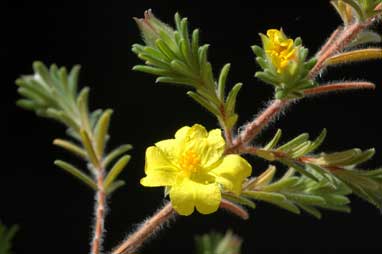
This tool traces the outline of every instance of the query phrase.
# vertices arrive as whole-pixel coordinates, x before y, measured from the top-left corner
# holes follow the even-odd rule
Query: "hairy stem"
[[[151,236],[165,223],[175,215],[175,212],[170,202],[168,202],[163,208],[159,210],[150,218],[145,221],[135,232],[128,236],[128,237],[125,241],[112,251],[112,254],[128,254],[132,253],[140,247],[146,239],[147,239]]]
[[[329,84],[324,85],[320,85],[320,86],[304,90],[304,95],[316,95],[324,93],[342,91],[346,90],[367,89],[375,89],[375,85],[373,83],[369,82],[343,82],[339,83]]]
[[[153,235],[168,221],[175,216],[175,212],[171,204],[171,202],[167,202],[164,207],[158,210],[153,216],[149,218],[134,232],[128,236],[126,240],[125,240],[110,253],[112,254],[131,254],[135,252],[143,243]],[[224,199],[222,199],[220,206],[221,209],[224,209],[235,215],[245,220],[249,218],[248,213],[241,207]]]
[[[361,23],[357,22],[346,26],[341,30],[337,29],[324,46],[317,56],[318,56],[317,63],[312,69],[309,74],[309,78],[314,79],[325,67],[326,60],[343,49],[363,30],[371,24],[371,21]]]
[[[232,146],[227,148],[225,153],[234,153],[239,150],[243,146],[247,144],[270,122],[290,103],[290,100],[282,100],[276,99],[256,118],[245,126],[244,129],[233,142]]]
[[[97,178],[97,187],[98,189],[96,195],[95,219],[95,223],[91,248],[91,254],[99,254],[101,253],[103,237],[104,229],[105,208],[106,204],[106,196],[104,188],[104,174],[103,170],[100,170],[96,173],[98,173]]]

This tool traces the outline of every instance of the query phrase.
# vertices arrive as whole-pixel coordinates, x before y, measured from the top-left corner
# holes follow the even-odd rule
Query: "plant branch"
[[[224,209],[237,216],[244,220],[247,220],[249,217],[249,215],[247,211],[240,206],[225,199],[222,199],[222,201],[220,205],[220,208]]]
[[[316,57],[319,58],[323,53],[327,51],[330,46],[337,40],[338,36],[342,33],[343,29],[343,27],[338,27],[338,28],[334,30],[334,31],[327,40],[326,42],[318,52],[317,51]]]
[[[375,84],[374,84],[370,82],[340,82],[342,83],[327,84],[312,88],[304,90],[304,95],[315,95],[332,92],[361,89],[375,89]]]
[[[100,168],[97,173],[97,188],[96,199],[95,216],[96,216],[91,249],[91,253],[94,254],[99,254],[101,251],[103,238],[104,228],[105,209],[106,203],[106,196],[104,188],[104,173],[102,168]]]
[[[241,147],[247,144],[260,133],[260,131],[280,113],[290,102],[290,100],[282,100],[276,99],[257,117],[253,121],[249,123],[245,126],[243,131],[240,132],[237,138],[233,142],[233,146],[226,148],[226,153],[234,153],[240,150]]]
[[[112,251],[112,254],[128,254],[132,253],[138,249],[143,243],[146,240],[156,232],[165,223],[175,215],[175,212],[170,202],[168,202],[164,207],[159,210],[150,218],[145,221],[135,232],[128,236],[126,240]]]
[[[303,156],[296,158],[291,158],[287,153],[280,151],[276,151],[272,150],[274,151],[268,151],[270,152],[274,155],[274,159],[277,160],[287,159],[291,159],[296,162],[300,164],[313,163],[316,159],[317,158],[310,156]],[[241,148],[240,152],[253,155],[258,156],[257,152],[259,148],[252,146],[246,146]],[[333,171],[342,169],[341,167],[333,166],[324,166],[322,165],[320,166],[330,171]]]
[[[375,19],[371,19],[363,23],[356,22],[346,26],[343,29],[339,28],[335,31],[317,55],[318,57],[316,65],[312,69],[309,74],[309,78],[313,79],[325,68],[326,60],[346,47],[359,33],[370,25]]]
[[[133,233],[128,236],[126,240],[125,240],[110,253],[113,254],[130,254],[134,253],[137,249],[141,247],[144,242],[152,236],[167,222],[174,217],[176,213],[171,204],[171,202],[167,202],[164,207],[158,210],[153,216],[149,218]],[[248,213],[241,207],[229,201],[222,199],[221,201],[220,208],[228,211],[232,213],[245,220],[249,218]]]

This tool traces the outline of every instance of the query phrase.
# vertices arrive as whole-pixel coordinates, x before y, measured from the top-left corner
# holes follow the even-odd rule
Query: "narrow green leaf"
[[[109,110],[105,110],[105,111],[99,119],[95,127],[94,134],[95,141],[95,145],[96,153],[100,159],[103,155],[109,127],[110,123],[110,119],[113,112],[111,109],[107,109]]]
[[[297,203],[302,203],[306,205],[315,205],[313,206],[325,205],[326,203],[325,199],[321,197],[316,195],[306,194],[299,193],[285,192],[286,193],[282,193],[288,198],[286,199],[293,201]]]
[[[280,86],[280,82],[276,79],[278,78],[273,77],[273,75],[268,74],[265,72],[260,72],[260,71],[255,73],[255,77],[258,78],[264,82],[268,84],[276,86]]]
[[[196,81],[188,78],[184,78],[176,76],[177,77],[164,76],[162,77],[158,77],[155,82],[157,83],[161,82],[162,83],[179,84],[184,85],[195,87],[197,86],[197,85]]]
[[[110,163],[117,158],[123,154],[127,152],[132,149],[132,145],[128,144],[126,144],[118,147],[113,150],[107,155],[106,156],[103,161],[103,165],[106,169]]]
[[[228,64],[225,64],[221,70],[219,77],[218,84],[218,94],[221,101],[224,101],[225,95],[225,89],[227,77],[228,76],[231,64],[227,63]]]
[[[375,149],[373,148],[372,148],[365,151],[364,151],[360,154],[347,162],[348,165],[357,165],[367,161],[373,157],[375,153]]]
[[[198,57],[199,41],[199,29],[195,29],[192,34],[192,47],[193,57],[196,58]]]
[[[87,185],[94,190],[96,190],[98,189],[96,184],[90,177],[83,173],[78,169],[72,165],[64,161],[59,160],[55,160],[57,161],[54,161],[54,164],[70,174],[75,177],[79,180]]]
[[[31,100],[27,99],[19,99],[18,101],[17,99],[16,105],[24,109],[34,111],[38,108],[38,104],[35,102]]]
[[[272,139],[268,144],[264,146],[264,150],[270,150],[274,148],[276,146],[280,139],[282,135],[282,130],[280,129],[278,129],[276,133]]]
[[[368,30],[361,32],[351,43],[347,45],[348,49],[350,47],[354,47],[362,44],[371,43],[380,43],[382,40],[382,35],[381,35],[378,33]]]
[[[303,133],[290,141],[279,147],[275,150],[280,151],[287,152],[293,148],[301,144],[309,139],[309,134],[305,133]]]
[[[247,195],[252,198],[270,203],[280,207],[289,211],[296,214],[300,214],[300,211],[297,206],[287,200],[282,194],[269,192],[261,192],[255,191],[257,192],[243,192],[243,195]]]
[[[248,190],[252,190],[258,188],[262,189],[261,188],[267,185],[272,181],[274,176],[276,172],[276,167],[272,165],[270,165],[267,170],[257,177],[254,178],[247,183],[245,185],[244,189]]]
[[[252,201],[244,197],[238,196],[234,194],[228,193],[222,193],[223,198],[224,198],[232,202],[247,206],[253,209],[255,209],[256,208],[256,204]]]
[[[80,133],[81,139],[85,149],[87,153],[88,158],[95,168],[98,169],[100,168],[100,163],[97,157],[96,152],[93,147],[92,142],[86,130],[82,129],[81,128]]]
[[[291,177],[287,176],[289,177],[284,177],[280,180],[278,181],[263,187],[262,188],[263,191],[270,192],[276,192],[282,189],[294,186],[298,182],[299,178],[297,177]]]
[[[81,120],[81,122],[84,128],[88,131],[92,130],[91,129],[89,120],[88,103],[89,91],[91,90],[87,87],[86,87],[81,90],[79,95],[77,99],[77,106],[79,109]]]
[[[162,55],[166,57],[166,61],[172,62],[170,60],[179,59],[178,55],[174,52],[171,49],[163,40],[159,39],[157,40],[156,41],[156,45],[158,49],[159,49],[162,54]]]
[[[227,113],[228,111],[228,114],[232,114],[235,112],[235,108],[236,104],[237,96],[243,84],[241,83],[237,83],[232,89],[229,93],[227,97],[225,106],[226,110]]]
[[[188,95],[202,106],[214,115],[217,116],[221,115],[220,114],[219,110],[212,104],[208,101],[203,98],[203,97],[196,93],[192,91],[188,91],[187,94]]]
[[[85,151],[80,147],[73,143],[72,142],[60,139],[55,139],[53,142],[53,144],[60,147],[65,149],[74,154],[86,160],[87,158],[86,151]]]
[[[302,175],[304,175],[309,178],[313,180],[318,182],[320,180],[317,177],[312,174],[302,166],[294,162],[290,161],[286,159],[280,159],[279,161],[284,164],[294,169]]]
[[[324,128],[319,135],[311,144],[311,145],[307,151],[305,151],[305,154],[314,151],[322,144],[326,137],[327,133],[327,132],[326,128]]]
[[[122,187],[126,184],[125,181],[121,180],[117,180],[113,182],[106,191],[106,193],[108,196],[115,192],[115,191],[121,187]]]
[[[168,71],[160,68],[144,65],[137,65],[133,67],[132,70],[137,71],[138,71],[150,74],[161,76],[166,76],[172,74]]]
[[[265,69],[269,67],[269,65],[267,61],[262,57],[256,57],[256,61],[262,69]]]
[[[69,90],[70,90],[73,97],[75,97],[77,92],[78,82],[79,75],[81,68],[81,66],[79,65],[75,65],[71,70],[69,74],[68,81]]]
[[[299,202],[298,206],[302,209],[308,213],[312,215],[318,219],[321,219],[322,217],[322,216],[321,212],[317,209],[311,206],[306,205],[304,204],[300,204]]]
[[[104,187],[106,191],[114,181],[119,175],[125,167],[131,158],[131,156],[130,155],[126,155],[122,157],[114,164],[114,165],[107,175],[104,182]]]
[[[194,79],[198,79],[197,78],[193,72],[189,68],[186,64],[178,60],[173,60],[172,62],[171,60],[171,65],[172,69],[178,73],[178,74],[183,75],[188,78]]]

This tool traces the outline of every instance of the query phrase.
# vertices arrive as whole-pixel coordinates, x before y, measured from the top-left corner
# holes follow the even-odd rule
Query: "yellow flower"
[[[267,36],[261,35],[263,42],[263,46],[266,54],[268,58],[275,67],[278,73],[282,73],[285,69],[287,67],[292,63],[297,60],[297,48],[294,44],[293,40],[286,37],[282,30],[272,29],[267,30]]]
[[[195,206],[197,211],[203,214],[207,214],[215,212],[219,207],[221,200],[221,194],[222,190],[240,194],[243,181],[252,173],[251,165],[244,159],[237,154],[223,155],[225,147],[225,142],[221,134],[221,130],[215,129],[209,132],[201,125],[196,124],[191,127],[187,126],[183,127],[176,132],[175,139],[164,140],[156,143],[155,146],[148,147],[146,151],[145,177],[141,179],[142,186],[153,187],[164,186],[169,187],[169,195],[172,205],[176,212],[182,215],[189,215],[193,213]]]

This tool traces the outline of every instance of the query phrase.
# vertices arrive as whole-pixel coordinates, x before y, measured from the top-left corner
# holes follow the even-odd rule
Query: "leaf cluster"
[[[94,177],[100,172],[110,167],[104,185],[106,192],[110,193],[117,188],[125,184],[122,180],[115,180],[129,160],[131,156],[124,154],[131,149],[131,145],[124,145],[117,148],[106,154],[105,149],[109,136],[109,128],[112,112],[111,108],[104,110],[100,109],[90,112],[88,104],[89,92],[89,88],[85,87],[78,92],[78,81],[80,66],[75,66],[68,72],[65,67],[59,68],[55,65],[51,65],[49,69],[42,62],[36,62],[33,64],[34,74],[23,76],[15,81],[19,87],[18,92],[23,98],[17,101],[18,105],[26,109],[34,111],[37,115],[53,119],[65,125],[70,139],[55,139],[53,143],[84,160],[89,163],[87,169],[92,175],[87,174],[73,165],[67,162],[59,160],[55,160],[55,165],[72,175],[93,189],[97,191],[97,185]],[[109,167],[114,160],[118,161]]]
[[[193,99],[217,117],[220,123],[230,129],[236,122],[238,117],[235,111],[236,97],[242,85],[240,82],[236,84],[225,99],[225,90],[226,82],[230,67],[230,64],[226,64],[221,70],[218,81],[215,81],[211,64],[208,60],[207,56],[209,44],[200,45],[199,36],[199,29],[194,29],[190,37],[188,26],[188,22],[187,18],[183,18],[177,13],[175,16],[175,30],[170,29],[157,29],[151,32],[157,35],[154,42],[146,45],[134,44],[131,50],[141,59],[145,61],[145,65],[140,65],[134,66],[133,70],[144,72],[158,76],[156,82],[186,85],[195,89],[186,93]],[[144,22],[159,24],[151,13]],[[143,30],[144,38],[150,31]],[[139,26],[141,29],[140,20],[137,20]]]
[[[270,161],[278,161],[290,169],[279,181],[272,181],[276,170],[273,166],[271,167],[260,176],[251,180],[244,185],[242,197],[262,200],[275,203],[274,197],[283,202],[275,204],[293,212],[297,212],[296,206],[312,214],[317,217],[321,216],[315,207],[341,211],[349,211],[347,204],[349,203],[347,197],[345,203],[345,197],[334,199],[329,194],[344,196],[352,193],[381,209],[382,202],[382,183],[381,181],[382,173],[381,169],[373,170],[363,170],[357,169],[359,164],[363,163],[372,158],[375,153],[375,149],[370,149],[363,151],[357,148],[331,153],[322,153],[315,155],[310,154],[321,145],[326,136],[325,128],[316,139],[312,141],[309,140],[309,135],[304,133],[281,145],[277,145],[281,137],[281,130],[278,130],[270,142],[263,147],[255,150],[255,155]],[[293,197],[294,194],[313,195],[313,200],[307,200],[302,199],[302,203],[298,203],[298,198]],[[276,191],[277,194],[269,194],[269,190]],[[280,194],[285,196],[285,193],[287,193],[285,198],[281,199]],[[257,191],[264,191],[268,192],[258,194]],[[237,200],[243,204],[247,201]],[[300,175],[295,175],[296,171]],[[285,202],[286,197],[289,202]],[[272,197],[267,199],[268,196]]]

